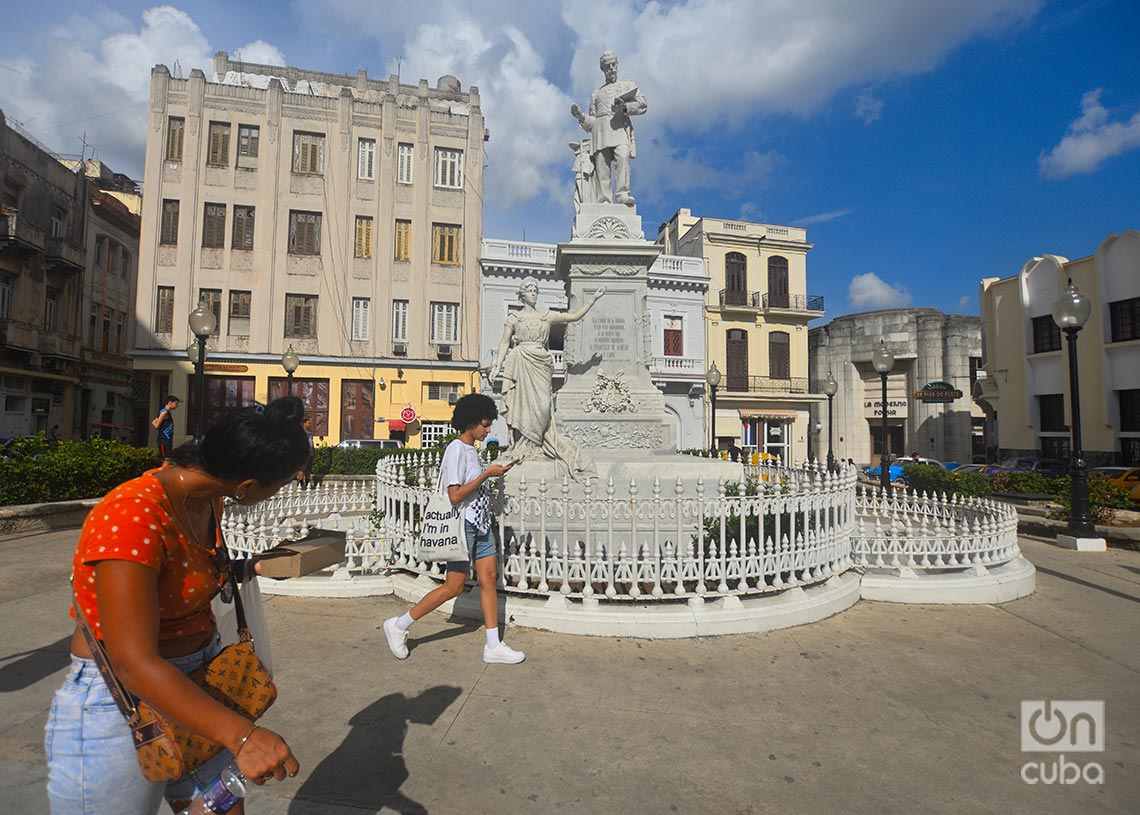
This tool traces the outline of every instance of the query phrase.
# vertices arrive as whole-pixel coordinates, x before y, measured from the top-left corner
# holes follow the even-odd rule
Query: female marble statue
[[[517,294],[524,307],[507,315],[504,332],[490,377],[492,383],[502,374],[502,413],[508,425],[510,436],[508,457],[515,459],[547,457],[563,463],[572,477],[597,474],[593,462],[578,446],[557,431],[552,408],[552,377],[554,361],[548,346],[551,325],[574,322],[582,318],[606,291],[602,286],[585,305],[573,312],[555,312],[536,309],[538,286],[536,278],[528,277],[521,282]]]

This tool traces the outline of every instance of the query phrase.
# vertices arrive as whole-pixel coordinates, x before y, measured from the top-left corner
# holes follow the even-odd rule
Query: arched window
[[[770,379],[790,379],[790,335],[786,332],[771,332],[769,336],[769,363]]]
[[[772,308],[789,308],[788,262],[786,258],[779,256],[773,256],[768,259],[768,305]]]
[[[747,332],[742,329],[731,329],[726,332],[726,362],[725,389],[731,391],[748,391],[748,347]]]
[[[744,255],[737,252],[730,252],[725,257],[725,305],[747,305],[747,263]]]

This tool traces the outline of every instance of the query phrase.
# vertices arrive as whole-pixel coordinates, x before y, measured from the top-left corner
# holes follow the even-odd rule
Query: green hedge
[[[116,486],[161,464],[157,451],[150,448],[138,448],[115,441],[93,439],[55,444],[30,440],[17,443],[8,450],[8,458],[0,459],[0,506],[48,502],[101,497]]]
[[[1049,478],[1036,473],[1020,472],[1006,472],[993,474],[971,473],[959,474],[934,465],[908,464],[902,468],[911,488],[919,492],[951,495],[957,493],[965,496],[984,497],[997,493],[1051,496],[1064,509],[1053,514],[1056,518],[1068,517],[1071,481],[1069,477]],[[1089,489],[1090,513],[1098,523],[1111,520],[1114,509],[1129,509],[1130,505],[1128,492],[1118,485],[1104,478],[1094,476],[1088,479]]]

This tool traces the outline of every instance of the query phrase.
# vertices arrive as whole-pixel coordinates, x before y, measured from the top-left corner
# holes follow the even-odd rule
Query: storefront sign
[[[908,401],[905,399],[887,399],[887,416],[905,418],[907,414]],[[865,415],[881,417],[883,415],[882,410],[882,399],[878,400],[869,400],[865,401]]]
[[[206,363],[204,367],[205,372],[228,373],[243,373],[248,371],[248,366],[240,364]]]
[[[944,381],[934,381],[928,383],[920,390],[914,391],[913,397],[925,403],[950,403],[963,397],[963,392],[959,389],[954,388],[952,384]]]

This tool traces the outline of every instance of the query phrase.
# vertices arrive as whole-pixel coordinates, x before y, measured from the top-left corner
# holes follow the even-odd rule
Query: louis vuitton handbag
[[[170,781],[193,771],[223,749],[221,745],[170,721],[152,705],[131,693],[116,677],[102,642],[93,635],[89,624],[76,601],[74,605],[81,630],[96,663],[119,709],[130,725],[139,763],[145,777],[151,781]],[[277,698],[277,689],[254,650],[254,646],[231,565],[228,583],[232,589],[238,622],[238,642],[222,649],[210,662],[187,676],[224,706],[257,721]]]

